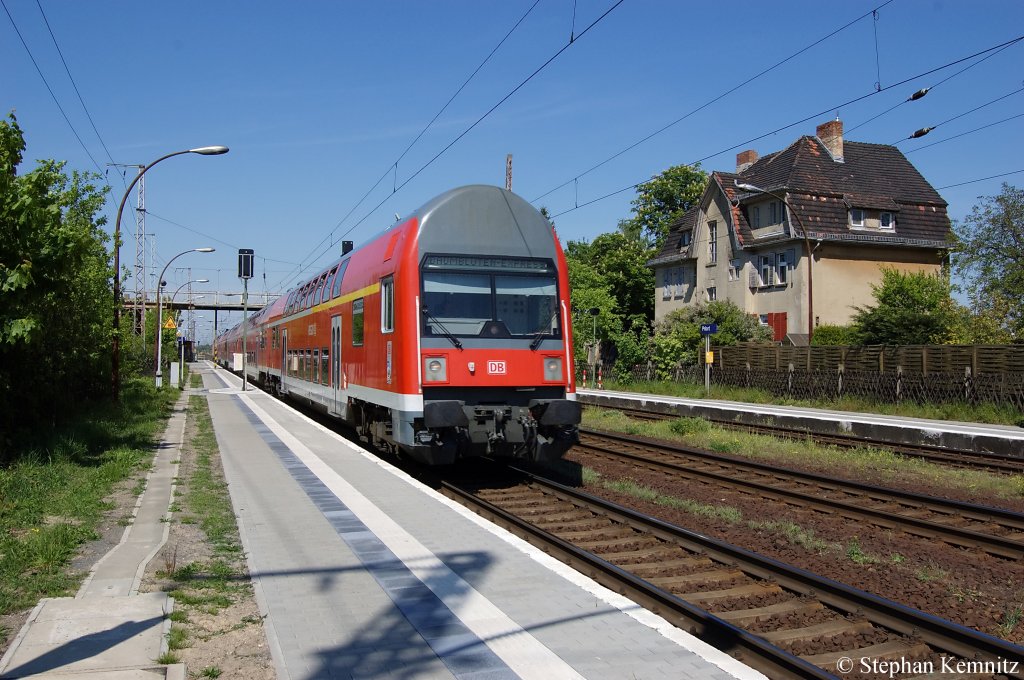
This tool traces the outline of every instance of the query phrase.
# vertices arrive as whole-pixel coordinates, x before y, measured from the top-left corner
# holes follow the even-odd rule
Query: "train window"
[[[425,271],[423,275],[423,301],[425,309],[423,332],[427,335],[477,336],[484,334],[495,337],[507,336],[534,337],[548,335],[561,336],[561,327],[555,274],[518,274],[476,273],[445,271]]]
[[[359,346],[363,345],[364,339],[364,300],[361,298],[353,301],[352,314],[352,342],[353,346]]]
[[[314,297],[313,306],[319,305],[321,302],[323,293],[326,287],[327,275],[328,274],[324,274],[319,280]]]
[[[486,274],[477,274],[442,272],[427,272],[423,274],[424,290],[423,301],[429,312],[427,327],[427,333],[443,333],[439,326],[444,325],[452,334],[478,336],[486,322],[492,320],[491,291],[491,277]]]
[[[336,298],[340,295],[341,287],[344,276],[344,274],[348,264],[348,259],[339,265],[337,274],[332,285],[332,298]]]
[[[320,382],[320,355],[319,349],[312,349],[312,380],[315,384]]]
[[[495,276],[496,308],[498,320],[502,321],[513,335],[538,334],[536,333],[557,334],[559,326],[558,322],[556,285],[553,277],[518,276]]]
[[[303,377],[307,381],[312,379],[312,374],[313,366],[311,358],[311,349],[306,349],[304,354],[305,362]]]
[[[329,382],[329,347],[323,347],[320,354],[321,366],[320,371],[321,383],[326,386]]]
[[[381,280],[381,329],[382,333],[390,333],[394,331],[394,278],[390,276]]]

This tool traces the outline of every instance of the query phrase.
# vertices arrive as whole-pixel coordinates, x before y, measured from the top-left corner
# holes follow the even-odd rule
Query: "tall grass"
[[[34,440],[23,440],[4,454],[0,473],[0,614],[29,608],[41,598],[68,594],[80,580],[82,575],[68,573],[68,564],[82,543],[95,537],[95,528],[110,505],[104,501],[116,484],[144,468],[153,455],[155,438],[162,430],[178,392],[169,390],[158,393],[149,380],[139,377],[126,380],[120,404],[101,402],[78,406],[63,428],[41,432]]]

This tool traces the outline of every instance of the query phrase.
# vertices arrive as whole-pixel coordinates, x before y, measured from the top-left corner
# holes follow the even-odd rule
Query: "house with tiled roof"
[[[700,202],[674,223],[660,253],[647,264],[656,272],[655,315],[658,320],[673,310],[711,300],[730,300],[772,328],[774,340],[806,345],[812,328],[822,324],[848,324],[857,307],[874,304],[872,285],[880,284],[884,267],[910,272],[940,272],[947,263],[950,229],[945,201],[895,146],[844,141],[842,122],[837,119],[818,126],[815,136],[803,136],[782,150],[760,158],[754,149],[738,153],[736,172],[713,172]]]

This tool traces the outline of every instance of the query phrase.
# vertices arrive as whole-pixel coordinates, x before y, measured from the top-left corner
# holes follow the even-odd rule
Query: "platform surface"
[[[279,679],[341,678],[567,678],[612,679],[759,678],[763,676],[569,568],[422,485],[352,443],[260,391],[240,392],[241,381],[226,371],[207,369],[204,376],[215,430],[253,579]]]

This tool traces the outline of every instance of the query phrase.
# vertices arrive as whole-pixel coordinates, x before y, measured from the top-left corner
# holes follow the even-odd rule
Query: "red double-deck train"
[[[341,259],[216,340],[216,356],[224,365],[242,350],[242,333],[246,334],[247,376],[272,391],[304,402],[345,421],[376,444],[396,449],[428,464],[450,464],[463,457],[489,454],[549,462],[559,458],[577,441],[581,410],[575,399],[569,318],[568,276],[562,248],[548,220],[519,196],[497,187],[474,185],[455,189],[435,198],[358,249],[343,254]]]

